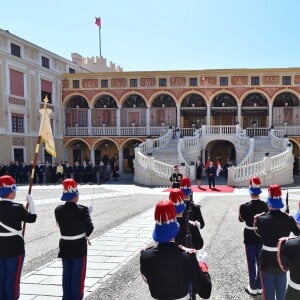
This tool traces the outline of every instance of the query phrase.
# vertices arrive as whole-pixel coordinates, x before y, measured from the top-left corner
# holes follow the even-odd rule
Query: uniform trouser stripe
[[[24,259],[24,255],[19,255],[17,258],[17,268],[15,282],[15,287],[14,291],[16,292],[14,294],[15,298],[13,299],[18,299],[20,292],[20,280],[23,264]]]
[[[5,258],[0,258],[0,299],[18,299],[20,292],[20,280],[22,268],[23,267],[24,255],[22,255]]]
[[[82,299],[84,292],[84,286],[86,274],[86,266],[87,258],[85,255],[82,260],[82,268],[81,272],[80,289],[80,295],[82,295],[80,299]]]

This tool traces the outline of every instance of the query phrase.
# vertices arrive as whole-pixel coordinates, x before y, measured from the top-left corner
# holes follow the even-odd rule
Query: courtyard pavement
[[[140,250],[151,242],[151,238],[153,229],[153,214],[154,208],[152,208],[126,221],[120,225],[92,239],[91,244],[88,249],[87,270],[85,284],[85,297],[91,295],[104,281],[108,280],[114,275],[130,260],[141,251]],[[53,300],[61,299],[62,295],[62,289],[61,280],[62,268],[60,259],[56,259],[42,266],[21,278],[21,293],[20,300]],[[118,194],[127,193],[141,192],[149,193],[149,189],[127,184],[123,185],[120,181],[117,188]],[[248,195],[248,188],[240,188],[234,190],[234,195]],[[153,193],[165,195],[163,191],[166,187],[158,187],[153,189]],[[194,193],[194,200],[195,202],[206,193]],[[293,189],[300,189],[297,181],[293,186]],[[224,193],[223,197],[232,197],[233,195]],[[115,196],[116,192],[111,192],[111,196]]]

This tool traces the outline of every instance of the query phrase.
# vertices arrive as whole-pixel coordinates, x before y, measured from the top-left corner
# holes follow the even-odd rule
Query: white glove
[[[35,206],[32,195],[28,194],[27,193],[26,199],[28,202],[28,210],[30,214],[36,214],[35,207]]]
[[[199,231],[200,229],[200,222],[196,220],[195,221],[191,221],[190,219],[189,223],[193,226],[198,227]]]
[[[92,213],[94,209],[93,206],[89,206],[88,209],[89,213],[91,214]]]
[[[206,251],[200,250],[202,251],[199,251],[197,258],[199,262],[204,262],[207,266],[208,262],[208,255]]]
[[[26,196],[26,200],[29,202],[33,201],[33,199],[32,195],[28,194]]]

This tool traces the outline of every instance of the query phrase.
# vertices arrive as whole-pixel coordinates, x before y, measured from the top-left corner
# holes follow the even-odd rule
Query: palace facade
[[[43,107],[43,99],[47,95],[49,101],[48,106],[53,112],[51,115],[51,122],[59,161],[63,159],[64,147],[63,137],[65,121],[63,118],[62,91],[61,75],[67,73],[84,73],[105,71],[114,72],[112,71],[122,72],[121,68],[103,58],[84,58],[80,55],[76,53],[72,53],[72,60],[66,59],[19,37],[11,33],[7,30],[0,29],[0,164],[6,164],[11,161],[16,162],[24,162],[28,163],[33,159],[33,155],[35,151],[40,121],[39,109]],[[53,160],[42,148],[39,159],[44,162]]]
[[[43,100],[46,94],[49,100],[48,107],[52,109],[51,122],[58,156],[56,162],[66,162],[70,163],[87,161],[96,162],[114,160],[121,172],[132,172],[136,146],[148,139],[160,136],[170,128],[182,136],[193,135],[196,129],[204,126],[225,126],[239,124],[250,135],[258,135],[273,128],[283,130],[293,145],[294,158],[299,158],[300,124],[300,68],[259,69],[203,70],[171,71],[123,72],[122,68],[102,57],[84,58],[76,53],[72,53],[72,60],[66,59],[14,35],[8,31],[0,30],[0,164],[12,161],[31,162],[34,153],[40,121],[39,109],[43,106]],[[234,144],[223,141],[208,144],[202,155],[203,161],[205,155],[223,147],[224,158],[234,152]],[[38,159],[44,163],[54,161],[43,148]]]
[[[149,138],[160,136],[167,129],[179,129],[181,135],[192,135],[194,131],[204,125],[210,125],[224,126],[238,124],[250,134],[255,135],[266,132],[272,128],[284,130],[293,144],[295,157],[299,157],[300,127],[300,68],[288,68],[284,69],[247,69],[213,70],[169,71],[77,74],[62,74],[62,105],[64,113],[64,144],[65,154],[64,159],[72,163],[76,161],[90,160],[97,163],[103,160],[112,159],[117,162],[121,172],[127,172],[131,170],[135,146]],[[230,152],[235,145],[224,144],[224,151]],[[209,153],[213,152],[213,148],[221,145],[212,143],[209,147]]]

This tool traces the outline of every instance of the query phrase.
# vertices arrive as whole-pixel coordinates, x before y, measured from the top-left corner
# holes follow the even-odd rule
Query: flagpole
[[[99,45],[100,59],[102,57],[101,50],[101,24],[99,27]]]
[[[30,195],[32,190],[33,182],[35,173],[35,169],[39,152],[41,140],[41,137],[40,132],[37,138],[37,139],[37,141],[34,156],[32,167],[31,174],[29,182],[28,194]],[[26,226],[26,222],[24,222],[23,225],[22,231],[22,235],[24,238]],[[46,96],[43,101],[44,101],[44,109],[47,109],[46,103],[47,105],[48,100],[47,96]],[[27,201],[26,206],[26,210],[28,210],[29,204]],[[44,123],[45,119],[46,118],[42,118],[43,122]],[[42,126],[45,124],[42,124],[40,125]]]

